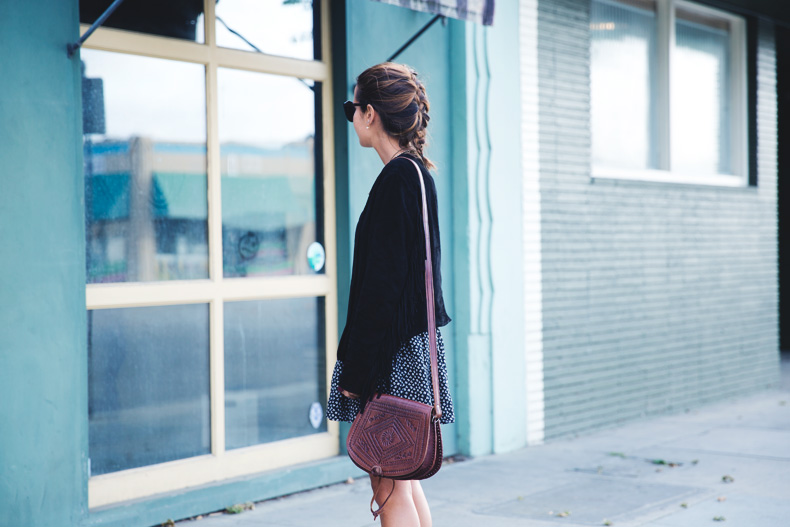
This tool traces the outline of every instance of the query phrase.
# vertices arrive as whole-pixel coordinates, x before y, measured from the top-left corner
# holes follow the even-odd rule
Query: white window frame
[[[333,365],[334,351],[332,344],[337,342],[337,306],[334,153],[330,34],[330,0],[320,0],[320,16],[321,60],[301,60],[219,47],[216,43],[214,0],[205,0],[204,4],[205,44],[109,28],[99,28],[85,44],[85,48],[202,64],[205,68],[206,80],[209,279],[136,283],[86,284],[86,306],[88,310],[201,303],[209,305],[210,422],[211,454],[89,477],[88,504],[91,509],[243,476],[339,455],[339,425],[328,420],[326,432],[227,451],[225,447],[224,325],[224,302],[296,297],[324,297],[326,364]],[[218,129],[217,68],[231,68],[314,80],[322,82],[323,206],[326,254],[325,273],[320,275],[250,278],[225,278],[223,274],[220,147]],[[327,391],[331,381],[331,368],[327,366],[325,376]],[[89,26],[80,25],[80,31],[83,35]]]
[[[629,169],[593,165],[591,179],[609,179],[733,187],[745,187],[749,185],[748,108],[748,84],[746,22],[744,18],[725,11],[684,0],[656,0],[658,51],[658,78],[657,103],[659,107],[658,137],[661,169]],[[671,68],[672,56],[675,45],[675,13],[677,8],[725,19],[730,23],[730,143],[729,148],[732,154],[733,174],[690,174],[673,171],[671,167],[671,124],[670,120],[671,102]]]

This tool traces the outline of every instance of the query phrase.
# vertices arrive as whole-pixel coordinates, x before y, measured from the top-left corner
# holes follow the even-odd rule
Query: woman
[[[326,416],[332,420],[352,421],[374,393],[385,393],[433,405],[424,273],[425,252],[420,182],[412,160],[418,163],[425,182],[432,252],[442,424],[454,422],[452,401],[449,394],[443,341],[438,328],[449,323],[442,296],[440,266],[440,246],[436,189],[428,168],[434,168],[424,153],[429,104],[424,87],[413,70],[401,64],[385,63],[366,69],[357,79],[353,100],[344,104],[345,115],[353,124],[361,146],[375,149],[385,166],[374,182],[357,225],[346,326],[340,339]],[[431,518],[429,507],[419,481],[395,480],[393,491],[381,513],[382,527],[431,527]],[[392,480],[370,476],[374,499],[381,508],[393,485]]]

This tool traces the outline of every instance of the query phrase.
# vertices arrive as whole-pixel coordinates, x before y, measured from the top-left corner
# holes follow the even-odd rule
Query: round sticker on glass
[[[318,429],[322,423],[323,417],[323,411],[321,406],[319,402],[315,402],[310,406],[309,413],[309,419],[311,424],[314,429]]]
[[[317,242],[312,242],[307,249],[307,256],[308,264],[314,272],[319,272],[324,267],[325,261],[325,252],[323,246]]]

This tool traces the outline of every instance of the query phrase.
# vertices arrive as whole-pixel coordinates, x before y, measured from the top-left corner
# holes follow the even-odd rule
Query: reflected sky
[[[224,23],[218,21],[216,25],[216,37],[218,46],[249,51],[253,49],[242,39],[228,30],[228,27],[240,34],[264,53],[308,60],[313,59],[313,9],[311,0],[288,3],[283,0],[219,0],[216,5],[216,14]],[[203,16],[199,21],[198,40],[202,42]]]
[[[300,142],[313,135],[315,127],[314,92],[299,79],[280,76],[220,68],[218,72],[218,98],[220,102],[219,125],[220,141],[224,143],[233,142],[269,147],[278,147],[291,142]]]
[[[106,137],[124,139],[135,136],[142,136],[158,141],[206,142],[205,81],[205,69],[201,65],[93,50],[83,49],[81,57],[85,65],[86,78],[101,78],[103,82],[106,128]],[[189,107],[194,111],[181,111]]]

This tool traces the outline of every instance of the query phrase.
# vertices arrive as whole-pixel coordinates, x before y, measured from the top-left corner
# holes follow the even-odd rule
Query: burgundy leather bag
[[[438,384],[438,360],[431,250],[425,186],[421,171],[411,158],[420,178],[426,256],[425,267],[425,282],[433,396],[434,406],[386,394],[376,394],[366,405],[364,410],[353,422],[347,440],[347,450],[352,461],[360,468],[372,475],[395,480],[416,480],[430,478],[440,469],[442,462],[442,440],[439,420],[442,416]],[[392,491],[378,510],[373,510],[375,495],[371,501],[371,511],[375,520],[391,495]]]

